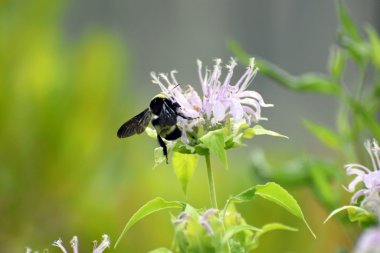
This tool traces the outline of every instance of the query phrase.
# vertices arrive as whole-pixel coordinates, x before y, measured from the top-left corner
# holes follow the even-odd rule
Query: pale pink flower
[[[380,230],[378,227],[376,228],[367,229],[367,230],[363,232],[359,239],[355,248],[355,253],[380,253]]]
[[[258,70],[254,64],[254,58],[250,59],[249,65],[243,75],[236,82],[232,82],[233,72],[237,64],[235,60],[231,58],[230,63],[226,65],[227,73],[222,79],[222,62],[219,58],[215,60],[215,64],[211,72],[207,67],[203,69],[202,62],[198,60],[198,71],[202,93],[201,97],[194,88],[189,85],[181,87],[175,77],[176,71],[172,71],[170,75],[161,73],[162,74],[151,73],[153,83],[158,84],[163,94],[175,101],[181,106],[182,114],[191,119],[189,120],[178,116],[178,120],[183,130],[183,140],[186,140],[186,132],[190,132],[194,127],[200,124],[207,128],[222,127],[229,119],[233,119],[235,123],[244,120],[247,124],[256,123],[260,120],[266,119],[261,116],[261,107],[270,107],[274,105],[265,103],[261,95],[255,91],[247,89],[254,78]]]
[[[352,196],[351,201],[352,203],[356,203],[358,198],[361,196],[370,197],[376,197],[380,191],[380,161],[379,157],[380,149],[376,140],[372,140],[372,145],[368,139],[364,144],[364,145],[370,157],[372,162],[373,168],[372,170],[360,164],[349,164],[345,165],[347,175],[357,175],[351,182],[346,189],[350,192],[354,192],[356,187],[358,183],[362,182],[365,188],[359,190]]]
[[[106,249],[110,247],[110,241],[108,235],[103,235],[103,240],[102,240],[98,247],[96,239],[93,243],[94,245],[94,247],[92,253],[103,253]],[[79,253],[78,246],[78,240],[77,236],[74,236],[70,242],[70,247],[72,248],[72,252],[75,253]],[[62,240],[60,239],[59,239],[52,244],[52,245],[59,248],[62,252],[63,253],[69,253],[69,252],[64,245]],[[26,253],[31,253],[32,251],[30,248],[26,248]]]

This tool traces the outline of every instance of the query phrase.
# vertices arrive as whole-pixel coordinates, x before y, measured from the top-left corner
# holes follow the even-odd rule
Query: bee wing
[[[159,116],[159,125],[162,126],[171,126],[176,124],[177,122],[177,113],[170,107],[164,101],[162,109]]]
[[[142,112],[131,119],[129,120],[121,126],[117,132],[117,137],[122,138],[129,137],[136,134],[141,134],[145,130],[148,125],[150,120],[151,120],[152,115],[151,111],[147,108]]]

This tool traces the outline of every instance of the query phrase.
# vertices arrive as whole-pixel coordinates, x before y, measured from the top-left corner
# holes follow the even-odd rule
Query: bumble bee
[[[135,116],[126,122],[121,126],[117,132],[117,136],[120,138],[130,137],[136,134],[141,134],[146,129],[150,121],[157,132],[157,139],[159,144],[163,149],[163,153],[166,158],[166,163],[168,163],[168,159],[167,148],[165,143],[163,139],[170,141],[175,140],[181,137],[182,133],[181,129],[177,126],[177,117],[179,116],[186,119],[191,119],[185,116],[180,110],[180,106],[177,102],[173,101],[163,94],[157,94],[151,101],[149,107],[139,114]]]

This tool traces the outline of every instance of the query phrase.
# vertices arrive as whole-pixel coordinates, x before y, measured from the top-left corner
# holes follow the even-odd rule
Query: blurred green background
[[[48,247],[50,252],[58,252],[49,245],[60,236],[67,244],[73,235],[78,235],[82,251],[90,249],[92,241],[106,232],[114,242],[132,213],[149,200],[157,196],[170,200],[186,200],[171,167],[165,165],[153,170],[155,141],[144,135],[125,140],[116,139],[116,130],[126,120],[144,109],[152,96],[160,90],[150,83],[149,71],[168,72],[173,69],[179,70],[178,81],[197,85],[196,59],[201,59],[210,66],[214,57],[221,57],[227,61],[232,54],[225,44],[231,39],[238,41],[248,52],[270,60],[296,74],[311,70],[324,71],[330,45],[336,41],[337,20],[333,1],[216,1],[116,1],[88,0],[66,1],[50,0],[12,1],[2,0],[0,4],[0,252],[23,252],[26,245],[40,251]],[[255,183],[255,176],[250,167],[252,150],[260,147],[268,153],[271,162],[279,164],[291,157],[310,152],[335,158],[311,137],[302,126],[301,119],[310,117],[327,124],[333,124],[334,100],[325,97],[293,93],[277,86],[259,75],[252,86],[262,93],[267,102],[275,104],[274,108],[265,109],[263,114],[270,119],[262,125],[288,135],[290,140],[262,137],[255,139],[245,148],[229,152],[230,170],[226,172],[214,160],[218,198],[221,204],[230,194],[237,193]],[[298,187],[286,186],[299,202],[318,237],[314,239],[300,222],[272,204],[259,200],[238,207],[251,224],[259,226],[267,222],[280,222],[301,228],[299,233],[276,232],[264,238],[257,252],[321,252],[333,252],[338,245],[353,246],[351,234],[337,222],[322,223],[328,212],[319,205],[308,186]],[[144,252],[160,246],[170,246],[173,233],[168,213],[159,213],[146,219],[133,228],[115,252]],[[202,160],[189,186],[187,200],[197,207],[208,207],[209,200],[204,162]],[[378,13],[380,1],[352,1],[346,3],[353,17],[359,24],[368,22],[378,28],[380,24]],[[342,171],[345,161],[340,162]]]

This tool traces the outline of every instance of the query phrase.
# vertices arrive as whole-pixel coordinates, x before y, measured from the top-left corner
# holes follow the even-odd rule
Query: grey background
[[[93,29],[94,25],[111,31],[120,38],[128,49],[131,72],[125,85],[126,99],[134,99],[136,107],[130,109],[136,112],[145,107],[151,96],[158,92],[158,88],[150,83],[150,71],[167,72],[173,69],[178,70],[177,80],[198,86],[196,59],[201,59],[205,64],[212,65],[212,59],[218,57],[227,62],[232,54],[227,47],[227,42],[231,39],[236,40],[250,54],[257,55],[269,60],[293,74],[298,74],[308,71],[326,72],[326,66],[330,46],[335,43],[338,24],[335,7],[335,1],[327,0],[301,0],[253,1],[243,0],[235,1],[221,0],[203,1],[199,0],[187,1],[131,1],[78,0],[70,3],[64,17],[64,26],[68,37],[72,39],[79,37],[89,29]],[[265,142],[269,145],[274,144],[285,147],[291,144],[315,148],[319,145],[304,128],[301,122],[304,117],[327,124],[333,128],[336,103],[333,97],[291,92],[274,84],[269,80],[259,74],[251,87],[261,92],[266,102],[275,104],[274,108],[264,109],[263,115],[270,119],[262,124],[269,128],[280,131],[292,138],[286,142],[266,138]],[[380,22],[378,15],[380,8],[380,1],[359,1],[351,0],[345,2],[355,22],[361,26],[370,22],[379,32]]]

